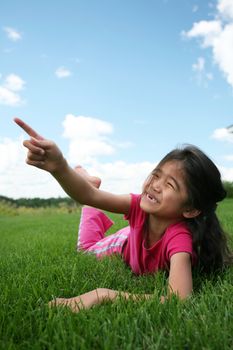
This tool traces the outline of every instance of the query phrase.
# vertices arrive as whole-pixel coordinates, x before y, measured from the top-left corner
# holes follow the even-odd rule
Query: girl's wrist
[[[119,293],[118,291],[117,293],[117,291],[105,288],[97,288],[96,291],[97,296],[100,301],[109,300],[114,300],[118,297]]]
[[[64,159],[63,155],[61,161],[58,162],[55,168],[51,171],[51,175],[55,177],[57,179],[64,175],[64,174],[67,170],[69,166],[65,158]]]

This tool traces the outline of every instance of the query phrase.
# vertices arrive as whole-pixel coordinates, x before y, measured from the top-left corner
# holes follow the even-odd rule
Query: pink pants
[[[105,237],[106,231],[113,225],[113,221],[108,218],[103,212],[97,209],[90,207],[83,207],[80,220],[79,229],[77,248],[78,251],[81,250],[94,253],[98,257],[102,257],[108,255],[117,254],[121,254],[123,246],[129,234],[129,227],[126,227],[118,231],[114,234]]]

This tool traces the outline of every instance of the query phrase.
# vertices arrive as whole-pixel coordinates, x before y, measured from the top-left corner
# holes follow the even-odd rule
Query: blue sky
[[[170,0],[120,0],[116,1],[76,0],[40,2],[8,0],[1,4],[0,17],[0,194],[13,197],[28,196],[39,196],[44,197],[64,195],[51,178],[37,169],[33,169],[24,164],[25,152],[22,146],[22,139],[26,135],[11,121],[14,116],[22,118],[44,136],[55,141],[61,148],[72,166],[79,162],[94,173],[102,177],[105,188],[117,192],[139,191],[143,179],[150,170],[168,151],[183,143],[192,143],[204,150],[220,168],[224,179],[233,181],[233,137],[225,128],[233,123],[232,105],[233,101],[233,0],[206,1]]]

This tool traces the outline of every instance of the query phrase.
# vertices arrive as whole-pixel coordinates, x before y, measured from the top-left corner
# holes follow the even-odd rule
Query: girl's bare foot
[[[79,165],[74,168],[75,172],[76,172],[83,177],[90,183],[94,186],[94,187],[99,188],[101,184],[101,179],[98,177],[92,176],[85,170],[87,169],[85,169]]]

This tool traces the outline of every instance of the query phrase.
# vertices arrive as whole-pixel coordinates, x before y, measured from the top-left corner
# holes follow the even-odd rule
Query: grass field
[[[229,269],[225,272],[208,280],[194,275],[195,292],[190,299],[182,303],[173,298],[164,304],[159,304],[159,296],[163,294],[166,287],[166,276],[161,273],[154,276],[135,277],[119,257],[107,258],[98,262],[94,257],[76,253],[76,236],[80,214],[42,210],[17,214],[11,213],[0,216],[0,349],[58,349],[185,349],[233,349],[233,268]],[[67,308],[49,309],[47,303],[54,297],[69,297],[81,294],[97,287],[103,287],[136,293],[154,293],[153,300],[136,302],[120,300],[95,307],[74,315]],[[233,236],[233,200],[225,200],[218,209],[219,216],[225,229]],[[125,224],[121,217],[112,215],[116,222],[115,230]]]

